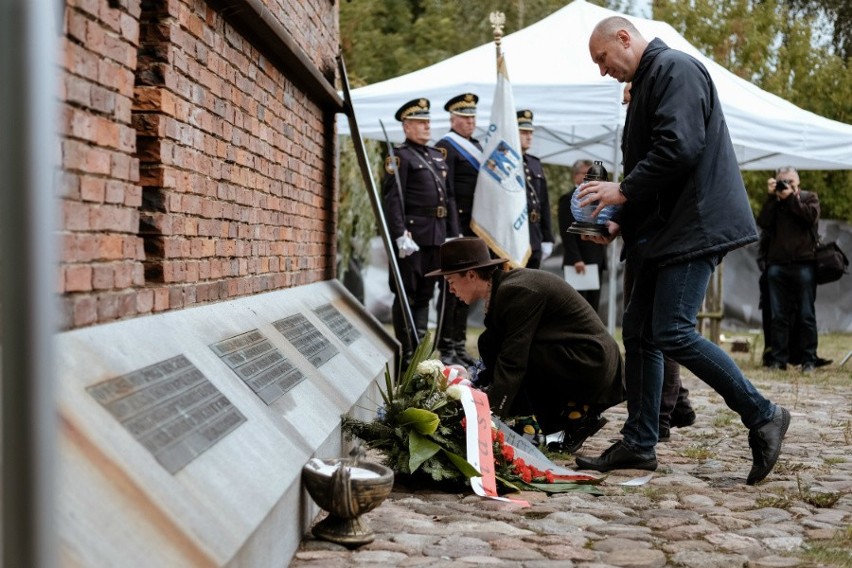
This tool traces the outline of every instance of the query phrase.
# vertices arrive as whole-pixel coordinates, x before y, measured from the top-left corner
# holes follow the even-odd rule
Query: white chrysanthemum
[[[417,374],[425,375],[429,375],[434,377],[439,375],[442,373],[444,366],[439,360],[424,360],[417,366],[416,371]]]
[[[460,400],[462,396],[462,387],[458,385],[450,385],[446,390],[446,395],[451,398],[455,400]]]

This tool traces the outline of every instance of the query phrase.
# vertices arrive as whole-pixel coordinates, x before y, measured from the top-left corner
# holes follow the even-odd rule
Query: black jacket
[[[448,141],[441,139],[435,144],[436,148],[443,149],[446,153],[446,163],[448,167],[448,181],[455,200],[458,213],[459,227],[462,234],[466,236],[477,236],[470,230],[470,225],[474,194],[478,176],[478,170]],[[482,147],[478,140],[471,138],[471,143],[481,151]]]
[[[627,258],[647,259],[657,264],[677,262],[713,253],[723,253],[757,240],[756,228],[718,95],[709,74],[702,64],[685,53],[668,48],[660,39],[653,39],[645,50],[633,79],[622,144],[626,176],[620,185],[628,200],[613,219],[620,224]]]
[[[525,153],[523,157],[525,171],[529,227],[530,233],[530,246],[532,251],[540,251],[542,242],[554,242],[552,230],[552,223],[547,185],[540,158]]]
[[[801,191],[796,195],[792,195],[782,201],[770,195],[764,204],[757,220],[758,224],[764,232],[766,240],[765,256],[763,260],[768,264],[782,264],[813,260],[820,212],[818,196],[813,192]]]
[[[417,144],[408,140],[403,144],[397,147],[394,152],[399,165],[399,180],[402,186],[400,191],[393,170],[393,163],[390,156],[386,160],[383,187],[384,208],[391,237],[395,240],[407,230],[419,246],[439,246],[449,237],[458,237],[458,218],[454,197],[447,185],[447,166],[442,152],[432,147]]]

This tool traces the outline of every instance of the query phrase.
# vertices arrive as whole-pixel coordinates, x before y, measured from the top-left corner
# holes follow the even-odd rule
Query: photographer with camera
[[[812,372],[816,367],[818,338],[815,313],[816,286],[814,256],[820,210],[818,197],[815,193],[801,190],[798,172],[793,167],[782,167],[777,170],[774,178],[768,178],[768,196],[756,221],[763,231],[766,249],[765,259],[771,317],[770,336],[771,348],[769,364],[770,369],[785,370],[790,356],[788,349],[792,324],[798,320],[802,335],[802,355],[801,368],[804,373]]]

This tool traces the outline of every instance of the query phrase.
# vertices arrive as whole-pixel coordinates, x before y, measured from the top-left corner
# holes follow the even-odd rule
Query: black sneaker
[[[670,441],[670,427],[659,426],[658,433],[658,442],[665,442]]]
[[[609,420],[599,415],[588,415],[579,421],[579,426],[564,429],[561,435],[561,440],[552,442],[547,445],[548,450],[563,453],[574,453],[579,450],[586,440],[600,430]]]
[[[575,458],[576,463],[579,469],[605,472],[613,470],[630,469],[638,469],[643,470],[654,471],[658,468],[658,464],[655,454],[651,457],[643,457],[635,453],[623,445],[623,441],[618,441],[605,451],[598,457],[587,457],[579,456]]]
[[[747,478],[747,485],[753,485],[764,479],[773,469],[780,453],[782,443],[790,423],[790,414],[786,409],[777,405],[775,413],[770,421],[749,431],[748,441],[753,455],[753,464]]]

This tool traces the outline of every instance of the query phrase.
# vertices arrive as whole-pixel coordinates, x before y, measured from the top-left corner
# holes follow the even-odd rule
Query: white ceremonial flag
[[[504,56],[500,55],[498,59],[498,70],[497,83],[489,126],[483,144],[482,162],[479,172],[473,201],[471,228],[498,256],[509,259],[513,268],[525,267],[530,255],[529,231],[524,167],[512,90],[508,77]]]

